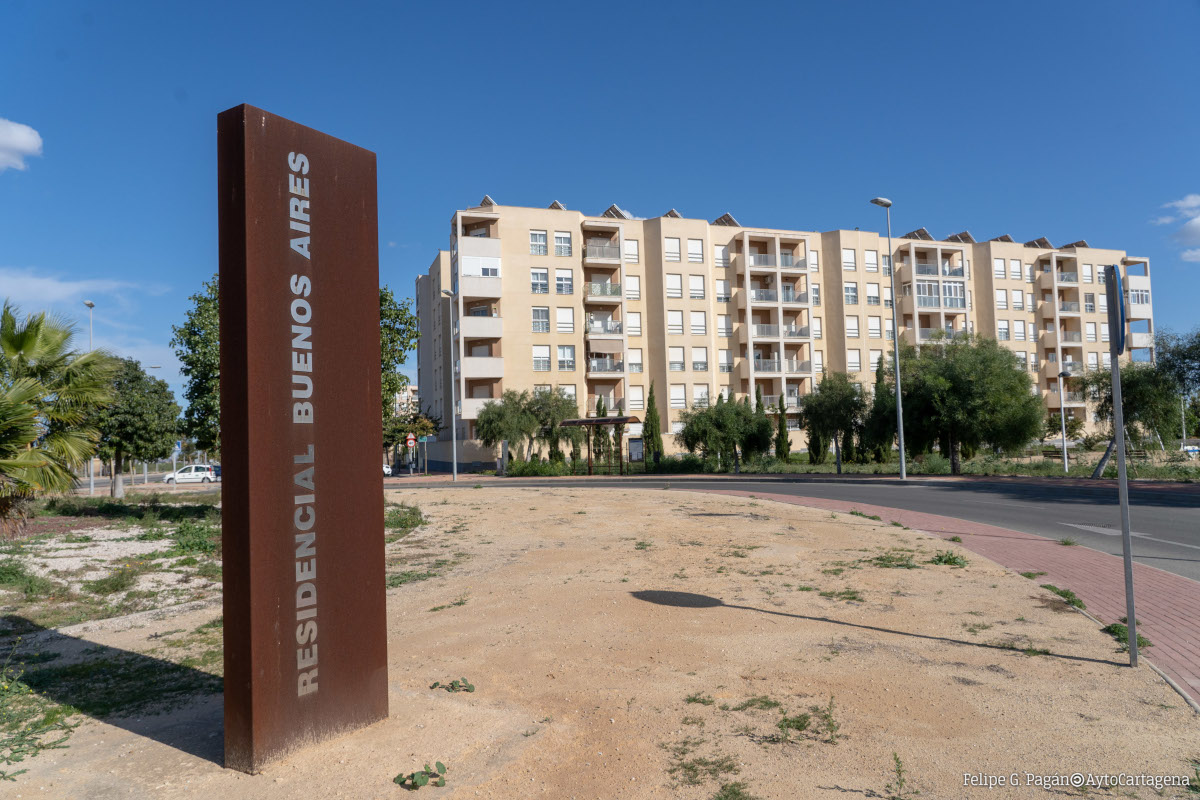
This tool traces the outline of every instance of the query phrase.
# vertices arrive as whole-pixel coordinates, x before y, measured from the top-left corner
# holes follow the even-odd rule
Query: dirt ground
[[[393,564],[427,565],[440,552],[436,577],[404,583],[388,591],[391,716],[387,721],[304,751],[252,777],[221,769],[221,696],[211,694],[167,714],[85,722],[64,749],[41,753],[16,782],[2,785],[5,798],[378,798],[402,796],[392,777],[440,760],[448,766],[447,787],[420,789],[433,798],[796,798],[891,797],[896,754],[920,798],[1044,797],[1043,787],[964,788],[964,773],[1020,777],[1085,773],[1192,776],[1189,760],[1200,757],[1200,719],[1151,670],[1128,670],[1112,638],[1035,583],[967,552],[966,568],[925,563],[946,544],[930,536],[866,519],[755,500],[669,491],[493,488],[388,491],[388,500],[418,504],[428,523],[388,547]],[[191,630],[219,616],[219,605],[194,610],[90,623],[67,630],[78,646],[148,652],[165,631]],[[1186,797],[1187,789],[1092,790],[1088,796]],[[461,676],[477,687],[472,693],[429,688]]]

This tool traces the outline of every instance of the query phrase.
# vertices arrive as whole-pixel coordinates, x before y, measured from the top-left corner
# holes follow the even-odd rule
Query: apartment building
[[[673,210],[654,218],[639,218],[615,205],[595,217],[554,203],[546,209],[499,206],[486,196],[479,206],[454,212],[449,246],[417,280],[418,368],[423,402],[448,423],[454,401],[460,440],[473,450],[466,460],[488,461],[491,455],[475,443],[474,425],[483,404],[507,390],[560,389],[577,398],[581,414],[594,414],[597,402],[643,417],[652,381],[665,434],[679,429],[681,411],[707,406],[719,395],[737,400],[760,392],[771,411],[782,410],[796,431],[798,404],[827,370],[846,372],[869,392],[877,363],[891,349],[893,263],[900,334],[919,346],[940,330],[951,336],[972,332],[998,339],[1015,352],[1049,407],[1090,421],[1077,379],[1089,368],[1107,366],[1108,336],[1102,266],[1116,263],[1128,277],[1129,344],[1149,358],[1153,335],[1148,260],[1078,242],[1057,249],[1043,238],[1020,244],[1007,235],[979,243],[966,231],[937,241],[923,228],[893,239],[889,256],[886,236],[856,229],[821,232],[745,227],[728,213],[712,221],[684,218]],[[797,430],[792,446],[804,443]]]

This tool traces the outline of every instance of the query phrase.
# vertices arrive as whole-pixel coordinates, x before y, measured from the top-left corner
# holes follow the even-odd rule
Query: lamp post
[[[451,299],[451,309],[452,339],[455,339],[453,355],[454,377],[454,388],[451,399],[452,439],[452,480],[457,482],[457,416],[456,409],[459,378],[457,369],[460,356],[457,337],[453,337],[454,325],[454,315],[457,304],[457,294],[444,289],[440,293]]]
[[[878,196],[869,202],[886,209],[888,238],[888,263],[891,279],[889,284],[891,300],[894,362],[896,411],[901,480],[906,480],[906,457],[905,452],[900,369],[898,328],[897,318],[898,312],[895,293],[896,269],[894,262],[890,218],[891,200]]]
[[[1062,437],[1063,463],[1064,473],[1069,473],[1069,468],[1065,422],[1065,400],[1066,388],[1063,380],[1072,376],[1066,370],[1059,372],[1060,416],[1061,431]]]
[[[93,350],[93,315],[92,311],[95,305],[91,300],[84,300],[83,303],[89,310],[89,351]],[[89,495],[94,495],[94,462],[95,458],[94,453],[89,460]]]

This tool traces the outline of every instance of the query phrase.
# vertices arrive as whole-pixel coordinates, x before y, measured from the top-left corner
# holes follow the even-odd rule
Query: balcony
[[[718,364],[718,371],[721,373],[732,373],[734,366],[733,362],[723,362]]]
[[[810,360],[785,359],[783,363],[785,371],[790,374],[806,374],[812,372],[812,365]]]
[[[779,326],[772,324],[755,324],[751,326],[754,337],[779,337]]]
[[[1064,301],[1060,303],[1059,310],[1060,314],[1064,313],[1069,314],[1076,314],[1080,313],[1080,305],[1078,302],[1070,301]]]
[[[584,295],[585,302],[616,303],[621,302],[622,292],[621,284],[617,283],[590,282],[583,285]]]
[[[955,297],[951,296],[943,298],[943,306],[948,309],[966,309],[966,297]]]
[[[781,371],[781,363],[779,359],[759,359],[755,358],[753,362],[755,372],[771,372],[776,373]]]
[[[785,326],[783,329],[783,338],[811,338],[811,327],[807,326]]]
[[[584,330],[585,335],[590,336],[599,336],[620,335],[622,332],[622,322],[618,320],[590,320],[585,323]]]
[[[692,370],[698,372],[707,372],[709,368],[709,362],[705,361],[692,361]]]
[[[465,338],[501,338],[503,330],[502,318],[487,316],[464,316],[458,320],[460,335]]]
[[[758,268],[762,267],[769,268],[774,268],[776,264],[775,256],[771,254],[752,254],[748,254],[748,265],[753,268]]]
[[[620,264],[620,247],[616,245],[602,245],[589,243],[585,245],[584,260],[584,265],[595,264],[599,265]]]
[[[809,301],[809,292],[798,292],[794,290],[785,288],[782,293],[782,300],[786,303],[796,303],[807,304]]]
[[[958,278],[965,278],[965,268],[962,266],[957,266],[943,265],[942,270],[942,275],[945,277]]]
[[[917,295],[916,298],[916,304],[918,307],[929,308],[936,308],[940,307],[940,298],[935,296]]]
[[[671,372],[682,372],[686,370],[686,362],[682,360],[676,361],[668,361],[668,370]]]
[[[1065,331],[1060,333],[1060,340],[1064,343],[1082,343],[1082,334],[1078,331]]]
[[[767,408],[778,408],[781,396],[779,395],[763,395],[763,405]]]
[[[477,419],[485,404],[490,402],[494,402],[494,398],[465,398],[459,402],[459,414],[460,418],[468,420],[473,420]]]
[[[915,266],[915,274],[920,275],[935,276],[939,274],[938,265],[918,262]]]
[[[1057,274],[1057,283],[1077,284],[1079,280],[1078,272],[1069,272],[1059,271]]]
[[[777,302],[778,298],[778,291],[767,289],[751,289],[749,293],[752,302]]]
[[[1142,332],[1131,332],[1128,338],[1128,348],[1148,348],[1153,347],[1154,341],[1154,337],[1152,333]]]
[[[614,410],[619,406],[624,407],[624,398],[613,395],[590,395],[586,401],[587,417],[596,417],[597,401],[603,399],[606,410],[606,416],[613,415]]]
[[[1083,391],[1067,391],[1064,396],[1066,404],[1085,404],[1085,396]]]
[[[464,276],[460,278],[459,285],[460,292],[464,300],[476,298],[500,298],[502,294],[501,277]]]
[[[588,358],[587,372],[589,377],[594,374],[619,374],[624,373],[624,365],[621,360],[609,358]]]
[[[1081,376],[1086,372],[1086,366],[1083,362],[1075,361],[1064,361],[1062,364],[1062,371],[1067,372],[1071,377]]]
[[[463,357],[460,362],[460,369],[455,371],[459,372],[463,378],[470,379],[495,378],[504,378],[503,357]]]
[[[806,258],[797,258],[790,253],[782,253],[781,258],[780,265],[783,270],[800,270],[807,271],[808,267]]]

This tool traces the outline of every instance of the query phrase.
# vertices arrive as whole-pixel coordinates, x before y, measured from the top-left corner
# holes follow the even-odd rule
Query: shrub
[[[929,453],[918,457],[915,461],[919,469],[913,471],[919,474],[938,475],[951,474],[951,468],[950,461],[943,456],[937,453]]]
[[[570,473],[570,467],[562,461],[555,461],[543,462],[539,460],[525,461],[514,458],[510,460],[505,474],[510,477],[549,477],[566,475]]]

